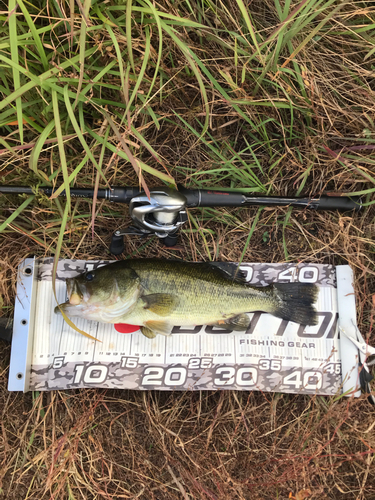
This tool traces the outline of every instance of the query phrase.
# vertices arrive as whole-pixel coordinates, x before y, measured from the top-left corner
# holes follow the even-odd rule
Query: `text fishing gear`
[[[322,210],[357,211],[361,209],[362,205],[359,196],[340,196],[333,194],[329,194],[316,197],[286,197],[259,195],[249,195],[245,193],[218,191],[214,189],[189,189],[179,186],[178,190],[165,187],[161,187],[150,190],[150,197],[137,187],[115,187],[97,190],[97,199],[105,199],[113,202],[129,204],[129,213],[134,225],[122,230],[115,231],[112,237],[110,248],[111,254],[120,255],[124,250],[124,244],[123,237],[130,234],[142,236],[156,235],[165,246],[173,247],[177,242],[179,228],[187,221],[186,208],[207,207],[245,207],[250,206],[283,207],[287,206],[303,209]],[[9,194],[35,194],[36,190],[30,187],[14,186],[0,186],[0,193]],[[93,199],[95,191],[93,188],[72,188],[69,193],[73,197],[89,198]],[[38,187],[38,190],[49,196],[53,195],[57,188],[47,187]],[[65,191],[61,191],[61,196],[65,196]]]

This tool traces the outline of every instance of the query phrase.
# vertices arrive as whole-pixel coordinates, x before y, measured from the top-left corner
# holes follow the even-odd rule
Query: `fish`
[[[157,334],[170,335],[174,326],[190,327],[203,324],[236,331],[246,331],[251,323],[247,313],[258,311],[269,313],[284,320],[304,325],[316,325],[318,321],[314,305],[318,295],[318,286],[310,283],[276,283],[266,286],[254,286],[246,282],[247,273],[234,264],[225,263],[222,269],[214,263],[203,263],[156,259],[131,259],[115,262],[66,280],[68,301],[56,307],[54,312],[59,313],[60,309],[69,317],[77,317],[104,323],[124,323],[140,326],[143,334],[149,338],[155,338]]]

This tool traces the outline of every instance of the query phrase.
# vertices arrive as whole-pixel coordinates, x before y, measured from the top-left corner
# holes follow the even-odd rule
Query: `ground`
[[[124,256],[182,258],[190,261],[311,262],[351,265],[354,270],[358,325],[364,337],[374,345],[375,276],[374,254],[375,218],[373,204],[375,188],[375,83],[374,8],[370,2],[309,1],[190,0],[80,2],[11,0],[0,10],[0,148],[1,184],[32,186],[36,195],[4,195],[0,196],[1,272],[0,291],[3,317],[13,316],[16,265],[31,255],[87,259],[106,258],[112,232],[130,225],[126,207],[106,202],[46,197],[36,188],[41,185],[87,187],[113,185],[174,185],[223,188],[274,195],[317,196],[327,191],[362,195],[363,209],[357,213],[298,211],[288,208],[192,209],[176,248],[166,250],[156,238],[126,237]],[[0,498],[13,499],[249,499],[375,499],[374,464],[374,410],[364,395],[359,399],[231,391],[174,393],[94,390],[20,394],[7,392],[10,347],[0,340]]]

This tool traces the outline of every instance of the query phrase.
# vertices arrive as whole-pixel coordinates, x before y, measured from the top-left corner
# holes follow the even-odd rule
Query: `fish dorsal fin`
[[[240,314],[227,319],[220,320],[214,323],[211,323],[211,326],[214,326],[225,329],[229,329],[237,331],[246,331],[250,323],[249,316],[245,313]]]
[[[143,300],[145,304],[144,308],[160,316],[166,316],[170,314],[175,308],[177,304],[178,300],[175,296],[165,293],[156,293],[154,294],[146,295],[142,296],[142,300]]]
[[[247,284],[247,272],[239,268],[239,266],[235,263],[222,263],[211,262],[202,264],[207,267],[210,272],[216,272],[222,276],[235,282],[240,283]]]

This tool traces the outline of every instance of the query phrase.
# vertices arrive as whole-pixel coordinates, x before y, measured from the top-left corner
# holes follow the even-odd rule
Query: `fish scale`
[[[227,277],[219,270],[211,268],[206,264],[163,261],[154,261],[148,262],[142,261],[130,261],[130,265],[136,272],[146,293],[160,293],[175,294],[178,301],[177,307],[173,310],[172,325],[189,326],[196,324],[208,324],[232,316],[246,312],[250,306],[256,310],[263,308],[266,312],[274,308],[274,301],[270,296],[269,290],[242,284]],[[156,320],[158,316],[145,309],[142,303],[132,312],[131,317],[126,317],[126,321],[135,321],[142,317],[143,321],[150,319]]]

